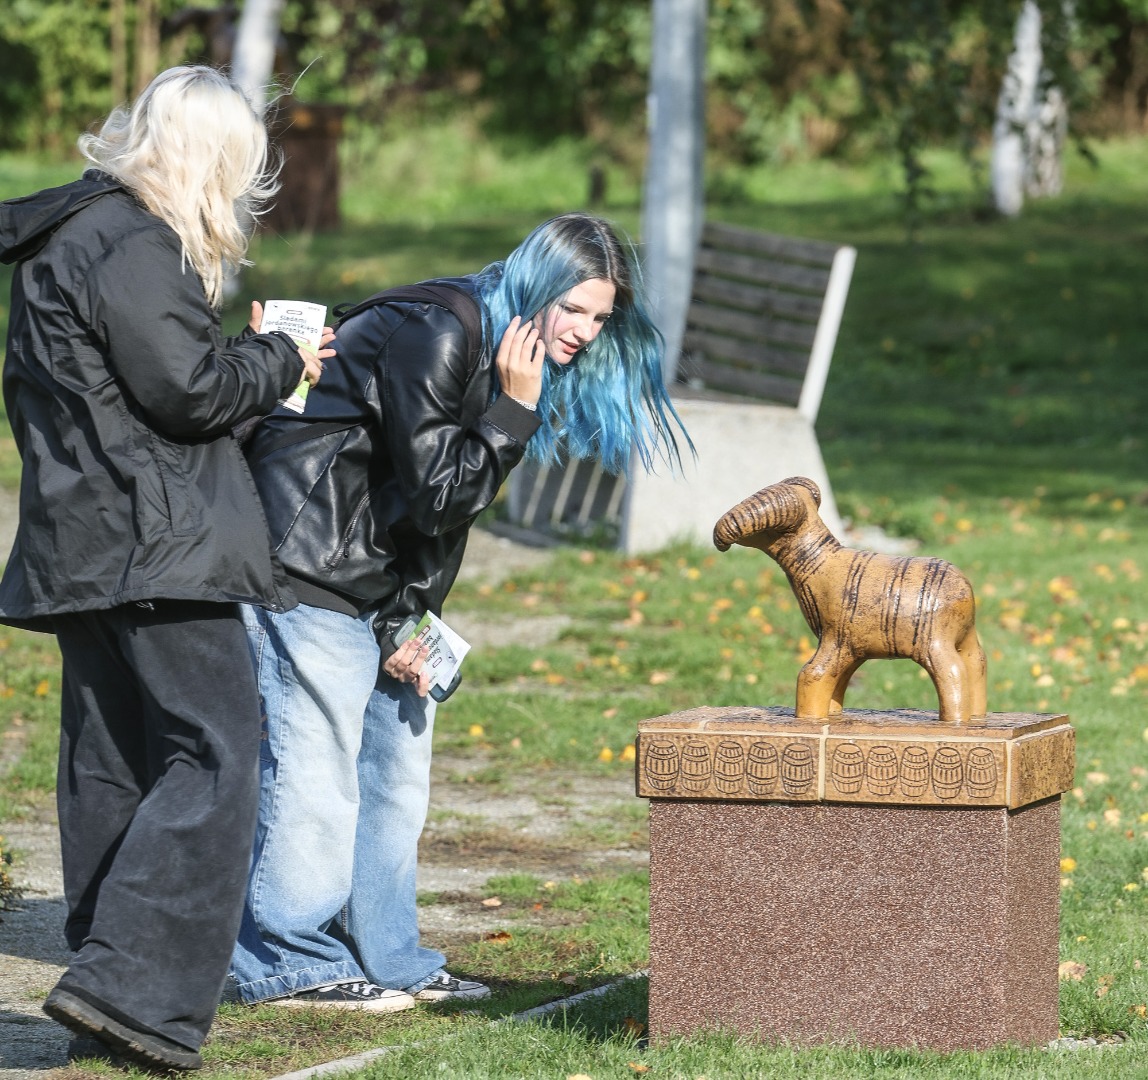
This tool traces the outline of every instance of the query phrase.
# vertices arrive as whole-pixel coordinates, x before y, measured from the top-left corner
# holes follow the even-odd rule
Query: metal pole
[[[657,323],[666,340],[664,371],[667,384],[672,384],[677,371],[693,275],[695,253],[703,222],[704,100],[705,31],[707,0],[653,0],[653,51],[648,102],[649,150],[645,179],[641,225],[645,276]]]

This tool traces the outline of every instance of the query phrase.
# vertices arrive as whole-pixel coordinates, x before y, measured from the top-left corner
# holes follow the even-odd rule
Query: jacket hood
[[[41,250],[55,230],[67,219],[96,200],[111,192],[125,189],[120,182],[98,170],[87,170],[80,179],[64,186],[42,190],[34,194],[0,203],[0,262],[13,263],[29,258]]]

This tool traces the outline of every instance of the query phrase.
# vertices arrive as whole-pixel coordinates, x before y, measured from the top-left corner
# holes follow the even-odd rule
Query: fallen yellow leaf
[[[624,747],[619,756],[619,760],[622,762],[633,762],[636,757],[636,752],[633,744],[629,744]]]
[[[468,732],[471,737],[482,737],[484,734],[484,729],[482,725],[478,724],[471,724]]]
[[[602,762],[609,762],[613,760],[614,754],[612,750],[608,747],[603,747],[598,756],[598,760]]]
[[[630,1015],[623,1019],[623,1026],[627,1033],[635,1037],[641,1037],[645,1035],[646,1031],[646,1025]]]
[[[1070,857],[1065,857],[1060,860],[1060,869],[1062,873],[1071,873],[1075,870],[1077,865],[1076,860]]]

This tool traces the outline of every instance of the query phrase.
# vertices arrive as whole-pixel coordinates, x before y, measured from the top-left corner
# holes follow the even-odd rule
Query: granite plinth
[[[802,1045],[834,1043],[955,1050],[1044,1043],[1058,1036],[1059,792],[1072,784],[1073,745],[1066,717],[1025,715],[982,718],[962,730],[915,714],[854,714],[819,725],[796,721],[783,710],[697,710],[644,722],[639,730],[638,791],[646,795],[650,775],[664,784],[668,754],[649,756],[652,746],[669,743],[678,749],[678,779],[708,777],[703,791],[664,787],[651,796],[650,1035],[656,1042],[706,1029],[732,1030],[753,1038]],[[771,736],[781,740],[775,785],[762,791],[771,771],[750,769],[749,748]],[[804,745],[810,753],[789,756],[806,788],[795,798],[781,781],[785,746]],[[912,746],[926,751],[927,767],[919,771],[919,753],[911,753],[907,787],[902,784],[901,763]],[[842,792],[834,782],[834,747],[850,744],[837,775],[852,791]],[[711,750],[708,774],[697,750],[682,757],[689,744]],[[745,739],[740,757],[727,746],[719,768],[717,747]],[[742,788],[723,792],[716,777],[732,788],[741,763]],[[996,784],[988,784],[990,753],[997,766]],[[864,794],[867,776],[878,789]]]

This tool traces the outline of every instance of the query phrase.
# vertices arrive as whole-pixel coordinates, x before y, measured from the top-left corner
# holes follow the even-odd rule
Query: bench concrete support
[[[638,793],[651,798],[650,1036],[655,1043],[707,1029],[731,1030],[755,1039],[802,1045],[833,1043],[954,1050],[1046,1043],[1058,1035],[1059,793],[1072,784],[1075,739],[1065,715],[997,714],[957,727],[910,712],[866,713],[850,709],[833,722],[795,721],[789,709],[698,709],[641,723],[638,740]]]
[[[627,485],[623,513],[620,547],[629,554],[655,551],[676,540],[687,540],[710,548],[714,523],[755,489],[800,474],[817,482],[822,492],[821,518],[838,539],[844,540],[842,525],[812,422],[796,409],[779,405],[744,401],[735,402],[677,397],[674,403],[698,451],[696,461],[683,452],[683,472],[675,474],[662,462],[655,473],[647,474],[635,467]]]

